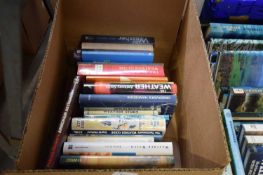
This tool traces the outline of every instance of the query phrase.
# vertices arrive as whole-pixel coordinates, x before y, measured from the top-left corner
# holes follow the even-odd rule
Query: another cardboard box
[[[202,175],[206,174],[217,175],[222,174],[223,169],[230,161],[216,96],[210,74],[206,51],[196,10],[194,0],[190,0],[188,5],[186,0],[111,0],[107,1],[101,0],[67,0],[56,3],[56,12],[42,71],[25,132],[22,145],[17,164],[19,171],[9,172],[5,174],[73,174],[80,175],[85,174],[106,175],[139,175],[171,174],[182,175]],[[75,65],[70,64],[72,55],[72,50],[76,47],[80,37],[84,33],[93,34],[116,35],[132,35],[153,36],[156,40],[156,55],[155,62],[162,62],[166,64],[166,69],[170,76],[178,84],[179,90],[176,117],[171,123],[166,134],[166,139],[179,141],[182,164],[182,168],[156,169],[95,170],[40,170],[46,158],[52,142],[52,133],[56,128],[65,99],[66,93],[65,89],[67,80],[72,80]]]

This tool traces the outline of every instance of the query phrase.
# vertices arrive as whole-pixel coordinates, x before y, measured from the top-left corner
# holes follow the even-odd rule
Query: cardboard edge
[[[40,70],[41,68],[37,82],[36,89],[35,87],[34,93],[32,99],[33,99],[31,104],[30,107],[25,124],[23,132],[23,134],[19,148],[16,161],[15,160],[16,168],[19,168],[20,159],[22,154],[22,148],[24,144],[24,138],[26,134],[27,130],[28,124],[31,118],[33,104],[35,100],[36,96],[37,93],[41,83],[44,70],[46,61],[47,59],[47,54],[50,49],[51,49],[50,47],[53,34],[57,18],[56,17],[58,12],[57,11],[58,6],[60,2],[60,0],[57,0],[55,7],[55,12],[54,17],[53,19],[51,28],[49,37],[47,46],[45,50],[45,53],[43,57],[43,61],[39,68]]]
[[[229,149],[228,147],[227,140],[225,132],[221,115],[220,110],[219,104],[217,99],[217,95],[215,91],[215,86],[214,82],[212,78],[212,74],[208,57],[208,53],[207,52],[204,38],[201,30],[200,31],[200,36],[202,41],[202,47],[205,53],[207,60],[206,58],[207,66],[209,71],[210,77],[210,82],[211,84],[214,88],[213,94],[215,103],[219,105],[217,105],[218,109],[218,116],[220,121],[221,129],[221,133],[223,134],[224,140],[224,144],[226,152],[228,157],[227,158],[227,162],[226,167],[230,162],[231,161]],[[197,6],[196,1],[198,0],[192,0],[192,4],[194,7],[195,18],[199,21],[199,28],[201,29],[201,24],[199,18],[198,12],[197,10]]]

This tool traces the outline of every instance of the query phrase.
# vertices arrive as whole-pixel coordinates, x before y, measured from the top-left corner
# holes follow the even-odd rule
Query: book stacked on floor
[[[173,82],[169,82],[164,72],[164,65],[160,63],[153,63],[154,53],[154,39],[149,37],[126,37],[86,35],[81,38],[80,49],[74,53],[74,57],[79,61],[77,71],[77,75],[74,82],[78,80],[78,90],[74,90],[74,84],[65,108],[64,116],[58,130],[58,133],[64,133],[62,141],[56,141],[49,157],[47,168],[57,165],[64,168],[157,168],[174,167],[176,158],[173,142],[166,142],[162,141],[169,123],[175,111],[177,100],[177,86]],[[67,114],[72,105],[76,105],[83,112]]]
[[[238,142],[242,128],[252,127],[258,125],[262,125],[263,117],[263,54],[263,25],[247,24],[212,23],[208,24],[208,28],[204,35],[205,39],[207,42],[207,48],[211,70],[211,75],[214,81],[216,91],[220,107],[223,112],[224,123],[232,159],[231,163],[233,172],[233,174],[257,174],[261,167],[261,157],[262,151],[259,149],[253,152],[257,146],[261,141],[261,137],[255,136],[246,136],[246,134],[242,136],[242,142]]]

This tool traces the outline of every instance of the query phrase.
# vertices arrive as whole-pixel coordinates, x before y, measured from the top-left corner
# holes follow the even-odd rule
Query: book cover
[[[245,115],[252,116],[263,116],[263,88],[245,87],[232,87],[231,89],[230,87],[230,92],[226,108],[230,109],[235,114],[233,115],[238,116],[239,113],[245,113]]]
[[[109,95],[93,94],[80,94],[79,97],[79,101],[80,107],[84,108],[85,107],[160,107],[161,109],[161,113],[162,115],[169,114],[173,114],[177,102],[176,95],[126,95],[120,94],[122,95],[113,94]]]
[[[129,51],[144,51],[153,52],[154,50],[153,45],[151,44],[130,44],[108,43],[96,43],[86,42],[82,42],[81,45],[81,49],[84,50],[107,50],[124,51],[122,50]]]
[[[161,113],[161,109],[160,107],[154,108],[147,107],[145,108],[127,107],[84,107],[84,117],[88,115],[125,115],[158,115]]]
[[[67,135],[67,131],[70,125],[71,118],[73,114],[74,110],[74,106],[75,106],[77,102],[78,96],[81,86],[81,77],[77,76],[76,76],[73,81],[73,84],[69,93],[63,112],[60,122],[60,123],[56,132],[54,139],[48,158],[46,165],[46,168],[50,169],[55,167],[57,162],[59,158],[60,151],[62,147],[64,141],[66,141]]]
[[[219,58],[217,66],[216,73],[214,78],[216,91],[218,92],[219,88],[223,86],[224,87],[236,86],[238,87],[242,86],[259,87],[263,87],[263,78],[262,74],[263,62],[263,51],[224,51],[219,54]]]
[[[138,63],[153,63],[154,55],[154,53],[153,52],[145,51],[121,51],[101,50],[80,50],[74,54],[74,57],[78,60],[83,62],[92,63],[133,63],[131,64]]]
[[[154,42],[155,42],[153,37],[134,36],[114,36],[96,35],[88,35],[84,34],[86,35],[82,35],[81,40],[81,42],[101,43],[113,43],[130,44],[152,44],[153,46]]]
[[[65,142],[63,148],[63,154],[68,155],[88,155],[95,156],[93,155],[102,156],[173,156],[173,146],[172,142],[117,142],[119,143],[113,142],[89,142],[91,143],[85,142]]]
[[[121,142],[153,142],[155,141],[153,136],[75,136],[69,135],[67,138],[67,142]]]
[[[133,76],[152,77],[165,77],[163,64],[112,64],[108,64],[104,63],[98,64],[79,63],[78,65],[78,69],[77,74],[80,75],[84,76],[91,75],[98,75],[117,76]]]
[[[206,0],[203,6],[203,9],[200,18],[201,23],[217,22],[222,23],[222,22],[229,23],[262,23],[263,11],[262,12],[263,6],[263,4],[261,0]]]
[[[255,25],[241,24],[237,24],[217,23],[210,23],[207,31],[205,37],[206,39],[215,38],[219,38],[234,39],[238,38],[239,39],[263,39],[263,34],[262,36],[263,29],[263,25]]]
[[[117,130],[117,131],[121,130],[134,131],[132,130],[143,131],[160,131],[165,132],[166,128],[166,120],[163,118],[148,117],[146,118],[124,118],[118,117],[120,118],[114,117],[116,118],[110,117],[112,118],[72,118],[71,127],[72,130]]]
[[[253,145],[249,147],[246,152],[244,158],[243,156],[243,161],[244,167],[247,167],[248,162],[251,155],[251,154],[256,153],[263,153],[263,146],[261,146]]]
[[[131,82],[136,83],[164,83],[168,82],[168,78],[166,77],[138,77],[128,76],[130,77],[124,76],[111,76],[105,75],[107,76],[86,76],[86,82],[90,83],[99,82],[116,82],[127,83]]]
[[[172,167],[176,164],[175,163],[176,160],[174,156],[95,156],[75,155],[77,156],[69,155],[64,155],[60,157],[60,164],[62,167],[69,168],[92,168],[107,169],[118,168],[116,169],[125,168],[165,168]]]
[[[176,84],[172,83],[173,82],[165,83],[111,83],[101,82],[97,82],[95,83],[87,83],[83,85],[83,93],[92,94],[177,94],[177,88]]]
[[[245,175],[244,168],[242,163],[242,159],[240,154],[238,142],[236,135],[232,118],[231,111],[227,109],[226,109],[224,110],[223,111],[223,116],[225,128],[226,134],[228,141],[228,143],[232,160],[231,163],[234,173],[240,175]]]
[[[260,153],[252,153],[249,158],[246,168],[246,175],[258,175],[262,174],[263,170],[263,154],[262,152]]]

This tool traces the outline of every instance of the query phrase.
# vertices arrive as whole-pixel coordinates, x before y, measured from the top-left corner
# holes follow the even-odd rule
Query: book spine
[[[163,64],[104,64],[87,64],[79,63],[78,65],[78,69],[77,74],[80,75],[84,76],[91,75],[98,75],[117,76],[132,76],[151,77],[163,77],[165,76],[164,71]]]
[[[65,142],[64,145],[63,150],[63,154],[70,155],[70,154],[77,155],[75,154],[86,155],[90,155],[111,156],[172,156],[173,154],[173,146],[172,142],[118,142],[120,143],[112,142],[89,142],[91,143],[85,142]]]
[[[149,37],[131,36],[112,36],[94,35],[82,35],[81,40],[81,42],[85,42],[100,43],[115,43],[132,44],[154,44],[154,39],[153,37]]]
[[[159,119],[163,120],[164,119],[167,123],[170,120],[171,116],[169,115],[135,115],[137,114],[130,115],[132,114],[124,115],[115,115],[109,114],[111,115],[85,115],[84,118],[94,119],[105,119],[103,120],[110,118],[111,120],[111,118],[128,120],[134,120],[132,119],[139,120],[157,120],[155,119],[159,120]],[[81,117],[82,118],[83,120],[83,117]]]
[[[79,97],[79,101],[80,107],[84,108],[85,107],[117,107],[115,106],[122,107],[160,107],[161,109],[161,114],[173,114],[176,103],[176,95],[118,95],[112,94],[112,95],[90,94],[80,94]]]
[[[143,131],[160,131],[165,132],[166,128],[166,120],[163,118],[158,118],[152,117],[147,119],[140,118],[142,119],[134,118],[73,118],[71,124],[71,129],[74,130],[115,130],[117,131],[122,130],[134,131],[132,130]]]
[[[263,153],[252,153],[249,158],[246,169],[246,175],[259,175],[263,173]]]
[[[122,108],[116,107],[111,108],[95,107],[85,107],[84,110],[84,117],[90,115],[126,115],[158,115],[161,113],[161,109],[159,108],[135,108],[131,107],[131,108],[126,107]]]
[[[233,121],[232,118],[231,111],[227,109],[226,108],[223,112],[224,116],[223,114],[224,119],[226,132],[229,144],[230,151],[232,156],[232,166],[235,173],[241,175],[245,175],[244,168],[243,166],[241,157],[239,149],[238,143],[235,132],[234,127]]]
[[[62,115],[58,129],[56,132],[55,136],[49,155],[46,165],[46,168],[51,169],[49,168],[54,168],[57,162],[61,148],[63,143],[66,139],[66,133],[68,128],[70,124],[71,117],[73,113],[73,109],[75,104],[77,101],[78,95],[81,85],[81,77],[77,76],[76,76],[73,81],[73,86],[72,84],[71,90],[68,97],[66,104],[64,108],[64,111]]]
[[[84,50],[107,50],[124,51],[146,51],[153,52],[153,45],[149,44],[127,44],[109,43],[98,43],[82,42],[81,45],[81,49]]]
[[[150,136],[154,136],[155,138],[158,137],[162,137],[165,133],[166,132],[158,131],[122,131],[104,130],[105,131],[99,130],[75,130],[71,131],[71,134],[76,135],[85,135],[89,136],[93,135],[102,136],[143,136],[141,135]]]
[[[84,156],[62,155],[60,159],[60,164],[62,167],[71,168],[96,168],[103,169],[108,168],[106,169],[115,168],[147,168],[151,167],[160,168],[165,168],[172,167],[175,165],[175,161],[176,161],[174,156]]]
[[[148,82],[155,83],[164,83],[168,82],[168,78],[166,77],[139,77],[115,76],[86,76],[86,82],[92,83],[97,82],[116,82],[127,83],[131,82],[136,83],[144,83]]]
[[[126,142],[153,142],[155,141],[153,136],[68,136],[67,141],[68,142],[121,142],[119,141]]]
[[[94,62],[101,63],[99,62],[112,63],[153,63],[154,56],[153,52],[137,51],[100,51],[86,50],[82,50],[81,53],[82,62],[92,63]]]
[[[83,87],[83,93],[94,94],[176,94],[177,92],[177,86],[173,83],[111,83],[99,82],[95,83],[84,84]]]

